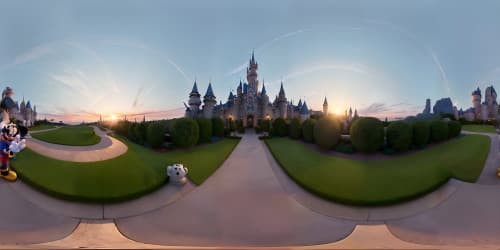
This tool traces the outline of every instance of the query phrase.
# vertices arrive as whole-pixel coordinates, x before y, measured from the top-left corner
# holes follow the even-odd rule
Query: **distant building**
[[[499,107],[497,101],[497,94],[493,86],[488,86],[485,91],[484,102],[481,103],[482,99],[481,91],[479,87],[471,93],[472,101],[472,107],[464,111],[460,110],[458,113],[460,118],[463,118],[469,121],[477,120],[481,120],[483,121],[488,120],[497,119]]]
[[[14,119],[21,122],[25,126],[29,127],[33,126],[35,122],[37,119],[37,113],[36,106],[31,104],[32,103],[28,100],[26,103],[23,96],[23,99],[20,105],[16,100],[16,104],[14,108],[9,111],[9,113],[10,119]]]
[[[271,103],[265,85],[264,81],[262,81],[262,87],[259,92],[258,67],[253,52],[246,72],[247,73],[246,82],[240,81],[237,87],[236,95],[230,90],[227,102],[217,104],[216,98],[210,82],[203,98],[203,105],[196,81],[189,95],[188,105],[185,104],[186,107],[185,116],[193,118],[200,117],[212,118],[213,117],[220,117],[226,121],[233,120],[241,120],[244,127],[256,127],[258,120],[281,118],[287,119],[296,118],[304,120],[319,112],[325,114],[328,112],[328,105],[326,97],[323,104],[323,112],[310,110],[305,101],[299,100],[297,106],[288,100],[285,93],[282,81],[279,92]]]

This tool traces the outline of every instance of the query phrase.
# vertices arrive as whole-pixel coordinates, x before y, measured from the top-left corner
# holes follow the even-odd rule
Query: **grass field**
[[[285,138],[277,138],[265,140],[272,153],[288,175],[303,187],[313,193],[325,198],[344,203],[358,205],[382,205],[400,202],[422,195],[436,189],[450,178],[454,178],[469,182],[475,182],[479,176],[482,170],[489,151],[490,141],[489,137],[478,135],[468,135],[403,156],[396,156],[391,159],[366,161],[341,158],[332,156],[318,152],[300,142]]]
[[[126,139],[120,138],[128,146],[128,150],[125,154],[113,159],[98,162],[84,163],[67,162],[45,157],[27,149],[18,155],[12,162],[12,166],[17,172],[21,179],[47,193],[64,199],[88,202],[111,203],[131,199],[152,191],[165,184],[167,179],[166,168],[170,164],[178,162],[182,163],[189,168],[189,177],[195,184],[200,184],[216,170],[233,150],[239,140],[233,139],[227,139],[216,143],[204,145],[188,150],[160,153],[127,141]]]
[[[34,138],[51,143],[64,145],[77,146],[85,146],[94,145],[100,142],[100,137],[96,135],[92,127],[81,125],[76,126],[66,126],[55,130],[44,132],[31,134]]]
[[[474,132],[491,133],[496,133],[495,127],[490,125],[462,125],[462,130]]]
[[[30,131],[35,131],[49,129],[54,128],[57,126],[50,124],[42,124],[40,125],[34,126],[29,128]]]

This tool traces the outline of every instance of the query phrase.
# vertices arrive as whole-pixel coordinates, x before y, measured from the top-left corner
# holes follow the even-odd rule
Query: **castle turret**
[[[327,116],[328,114],[328,104],[326,96],[324,99],[323,108],[323,115]]]
[[[212,88],[211,83],[209,83],[203,102],[204,102],[203,113],[204,113],[204,117],[208,118],[212,118],[213,114],[214,108],[217,102],[216,103],[216,98],[213,92]]]
[[[254,53],[252,50],[252,56],[249,62],[249,66],[247,69],[247,81],[250,88],[254,88],[252,89],[257,93],[259,84],[257,71],[258,69],[258,64],[255,60]]]
[[[304,102],[301,108],[300,113],[300,120],[303,121],[307,120],[308,119],[310,115],[309,114],[309,110],[307,105],[305,101]]]
[[[189,96],[189,102],[188,100],[189,107],[189,111],[185,114],[188,115],[191,117],[196,117],[200,109],[201,101],[200,94],[199,94],[196,81],[195,81],[191,92]]]
[[[479,87],[474,91],[472,93],[472,104],[473,106],[476,119],[480,119],[481,117],[481,92],[479,88]]]
[[[277,101],[279,110],[279,117],[286,119],[286,113],[287,101],[285,93],[283,86],[283,82],[281,82],[280,90],[279,92]]]

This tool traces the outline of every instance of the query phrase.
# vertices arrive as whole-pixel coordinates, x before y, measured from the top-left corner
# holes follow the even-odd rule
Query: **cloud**
[[[76,69],[68,69],[61,73],[52,74],[48,74],[48,77],[54,81],[54,82],[64,86],[73,91],[81,94],[85,96],[90,97],[90,91],[89,86],[90,82],[87,75],[83,71]]]
[[[23,64],[36,60],[52,52],[52,43],[48,43],[46,44],[41,44],[37,46],[33,47],[27,51],[16,56],[13,60],[13,61],[4,65],[0,66],[0,70],[4,70],[7,69]]]
[[[445,70],[437,55],[432,48],[425,44],[414,34],[408,30],[402,27],[392,23],[385,21],[370,19],[366,20],[367,24],[368,23],[390,28],[404,35],[418,45],[431,57],[434,64],[439,72],[441,80],[444,86],[447,95],[451,97],[452,93],[451,90],[451,86]]]
[[[283,34],[276,37],[270,40],[265,42],[259,46],[254,50],[255,52],[264,50],[269,47],[273,44],[281,40],[292,37],[297,35],[312,30],[310,29],[300,29],[295,31],[294,31]],[[228,72],[224,75],[229,76],[242,72],[247,66],[248,62],[247,63],[246,61],[241,64]]]
[[[358,109],[358,113],[363,116],[372,116],[382,118],[388,117],[391,118],[403,117],[411,115],[415,115],[416,113],[420,112],[423,107],[419,105],[415,105],[407,103],[403,103],[389,104],[379,102],[375,102],[365,107]]]

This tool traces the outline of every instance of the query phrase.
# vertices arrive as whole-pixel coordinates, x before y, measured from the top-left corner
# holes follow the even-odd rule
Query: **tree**
[[[163,144],[164,138],[164,128],[161,124],[157,122],[152,122],[154,123],[150,123],[147,127],[147,141],[150,146],[154,148],[159,148]]]
[[[210,119],[204,118],[197,118],[196,121],[198,123],[199,131],[199,138],[198,143],[205,143],[210,142],[212,135],[212,123]]]
[[[215,136],[219,137],[223,137],[224,135],[224,122],[221,118],[217,117],[213,117],[211,123],[212,121],[212,134]]]
[[[303,124],[302,125],[302,133],[304,141],[309,142],[311,142],[310,143],[314,141],[314,127],[317,120],[313,119],[310,118],[310,119],[305,120]]]
[[[174,144],[180,147],[190,147],[198,143],[199,135],[199,128],[198,123],[194,120],[190,118],[179,118],[174,124],[172,130],[172,137]]]

